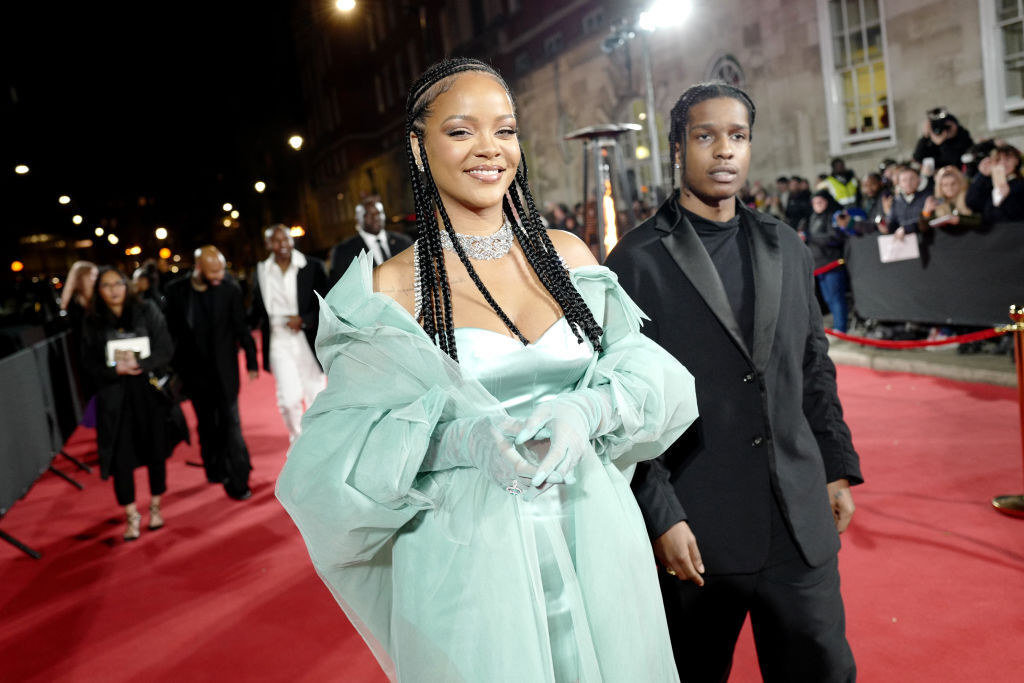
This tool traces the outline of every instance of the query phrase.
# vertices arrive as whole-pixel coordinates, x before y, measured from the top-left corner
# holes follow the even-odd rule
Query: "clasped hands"
[[[523,491],[523,499],[530,500],[555,485],[576,483],[574,469],[583,457],[595,451],[590,440],[593,428],[584,409],[571,399],[561,396],[541,404],[523,421],[504,415],[461,418],[448,423],[438,430],[438,447],[430,449],[424,462],[425,469],[441,469],[454,466],[470,466],[479,469],[508,491],[516,481],[516,488]]]

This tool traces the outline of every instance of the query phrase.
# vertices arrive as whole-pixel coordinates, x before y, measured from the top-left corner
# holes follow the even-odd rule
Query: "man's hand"
[[[828,496],[833,513],[837,530],[840,534],[844,532],[852,519],[855,509],[850,485],[848,479],[842,478],[827,484]]]
[[[248,377],[250,381],[254,381],[257,380],[259,374],[257,370],[249,370],[248,373]]]
[[[287,323],[288,327],[296,332],[301,330],[303,326],[303,322],[301,317],[297,315],[293,316],[289,316]]]
[[[667,531],[656,539],[653,544],[653,551],[658,562],[670,573],[685,581],[692,581],[698,586],[704,586],[704,580],[702,576],[704,569],[696,539],[687,522],[683,521],[674,525]]]

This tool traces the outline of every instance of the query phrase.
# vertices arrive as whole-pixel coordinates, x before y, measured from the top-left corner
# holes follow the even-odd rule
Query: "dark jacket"
[[[930,157],[935,159],[935,170],[951,165],[959,169],[963,166],[961,158],[973,144],[969,131],[960,125],[957,134],[952,138],[945,141],[940,145],[935,145],[931,138],[926,136],[919,138],[913,154],[913,159],[919,163]]]
[[[627,291],[651,319],[642,330],[684,364],[695,377],[700,418],[663,456],[638,466],[632,485],[653,539],[685,519],[696,535],[708,573],[749,573],[762,569],[770,546],[773,491],[805,560],[816,567],[836,554],[839,544],[825,483],[846,477],[853,484],[861,483],[859,460],[843,417],[813,281],[811,255],[794,230],[773,217],[737,207],[750,244],[755,294],[753,349],[747,349],[716,269],[689,221],[682,216],[675,193],[661,207],[656,215],[625,236],[606,261]]]
[[[358,234],[338,244],[332,249],[330,257],[330,267],[329,282],[331,288],[335,285],[354,260],[362,251],[367,250],[366,244],[362,237]],[[386,231],[389,253],[394,256],[412,245],[412,240],[403,234],[390,231]]]
[[[813,212],[811,204],[811,194],[809,190],[803,190],[791,194],[786,209],[786,223],[796,229],[802,229],[803,225]]]
[[[925,188],[919,191],[909,200],[903,193],[898,193],[893,202],[892,209],[888,221],[889,234],[895,232],[898,228],[903,227],[906,233],[918,232],[919,221],[927,198],[933,194],[931,182]]]
[[[980,173],[970,182],[965,202],[970,209],[981,216],[984,223],[989,224],[1000,222],[1015,222],[1024,221],[1024,179],[1018,176],[1008,181],[1010,193],[1003,200],[998,207],[994,205],[992,199],[993,184],[991,178]]]
[[[200,386],[206,386],[213,377],[221,388],[225,398],[237,397],[239,389],[238,348],[245,351],[247,370],[258,370],[256,346],[244,316],[242,289],[233,278],[227,277],[218,286],[209,288],[212,299],[212,321],[207,325],[197,318],[206,314],[199,309],[198,293],[191,285],[191,273],[170,283],[165,289],[165,302],[168,327],[175,342],[174,366],[184,382],[186,391],[190,394]]]
[[[149,386],[150,373],[160,374],[166,369],[172,359],[174,348],[163,316],[153,303],[144,300],[127,305],[119,325],[92,315],[86,318],[83,330],[82,364],[97,388],[97,437],[101,476],[106,479],[110,472],[122,419],[126,415],[135,415],[152,421],[147,430],[154,433],[153,444],[136,444],[136,453],[125,454],[141,461],[154,457],[166,458],[171,453],[165,429],[166,412],[158,399],[156,389]],[[106,342],[116,336],[149,336],[150,356],[139,361],[143,374],[135,376],[117,374],[116,369],[106,363]],[[124,404],[126,400],[142,401],[146,404],[142,410],[125,411]]]
[[[845,236],[832,226],[832,218],[837,207],[831,207],[821,214],[812,213],[807,223],[806,232],[806,242],[812,253],[814,267],[818,268],[835,261],[843,256],[843,247],[845,243]]]
[[[327,276],[323,261],[303,254],[307,265],[298,269],[297,282],[298,314],[303,320],[303,330],[311,349],[315,352],[315,342],[319,319],[319,301],[317,294],[324,298],[329,289]],[[250,324],[259,325],[262,338],[263,369],[272,373],[270,358],[271,335],[270,322],[263,300],[258,271],[265,261],[257,265],[257,275],[253,279],[255,283],[250,314]]]

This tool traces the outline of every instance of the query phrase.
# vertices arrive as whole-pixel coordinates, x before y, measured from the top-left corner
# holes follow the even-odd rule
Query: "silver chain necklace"
[[[482,236],[454,233],[466,255],[470,258],[476,260],[494,260],[505,256],[511,248],[514,237],[507,217],[501,227],[494,233]],[[440,239],[443,250],[454,252],[455,248],[450,235],[443,228],[440,232]]]

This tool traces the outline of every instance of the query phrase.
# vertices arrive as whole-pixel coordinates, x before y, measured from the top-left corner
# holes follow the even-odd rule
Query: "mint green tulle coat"
[[[277,496],[302,533],[315,568],[392,680],[447,683],[562,683],[559,671],[574,670],[573,681],[618,683],[678,681],[650,541],[628,483],[634,463],[660,455],[697,417],[693,378],[677,361],[638,331],[643,315],[604,266],[586,266],[571,270],[571,278],[604,331],[602,353],[594,353],[571,389],[588,387],[605,391],[621,419],[621,426],[594,442],[597,457],[584,458],[576,468],[577,482],[559,492],[571,515],[571,534],[530,516],[528,507],[555,493],[548,491],[532,502],[510,494],[477,469],[463,467],[422,474],[419,469],[436,425],[456,418],[503,413],[503,404],[434,345],[414,319],[392,298],[372,291],[372,262],[363,254],[322,302],[316,349],[329,383],[310,407],[277,484]],[[571,626],[568,633],[550,633],[546,595],[553,570]]]

